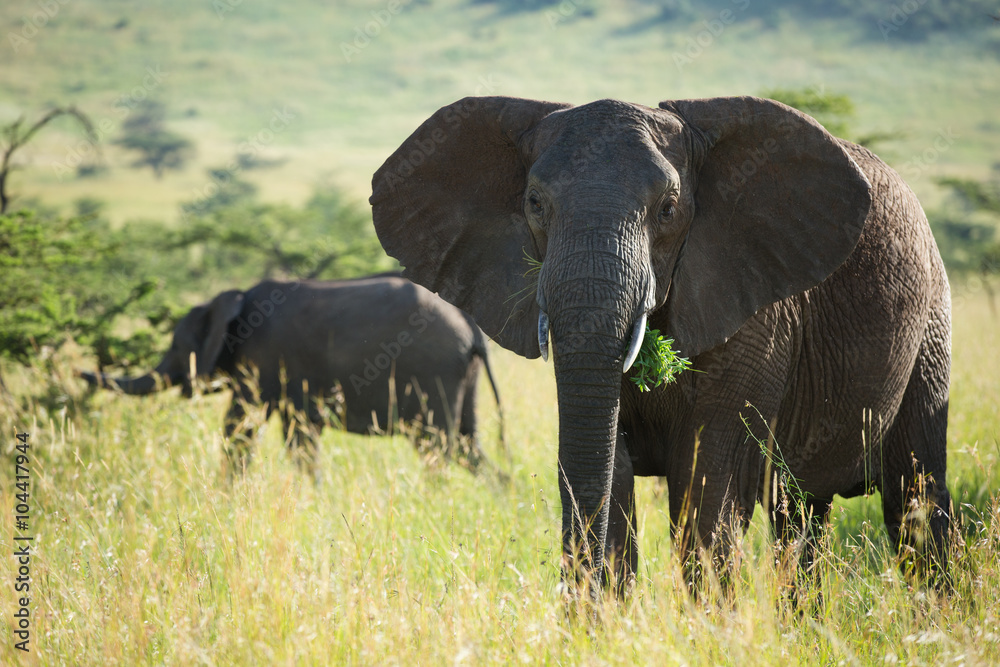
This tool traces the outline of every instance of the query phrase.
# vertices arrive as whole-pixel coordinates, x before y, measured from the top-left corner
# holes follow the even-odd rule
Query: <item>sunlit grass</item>
[[[556,481],[556,405],[551,366],[495,349],[492,355],[504,403],[514,468],[510,486],[452,465],[426,464],[404,437],[368,438],[327,429],[322,438],[323,485],[315,489],[287,457],[274,424],[266,431],[247,477],[229,485],[222,463],[221,426],[225,397],[213,394],[188,401],[169,393],[144,399],[102,393],[83,416],[61,414],[58,400],[26,406],[22,401],[45,383],[44,374],[5,367],[8,384],[21,406],[6,402],[0,415],[9,451],[15,427],[32,432],[32,532],[38,549],[32,564],[33,657],[45,664],[436,664],[449,663],[672,664],[995,663],[1000,657],[1000,621],[990,600],[1000,597],[1000,526],[996,493],[999,369],[997,327],[981,289],[957,300],[949,482],[958,502],[970,503],[952,557],[956,593],[945,599],[909,586],[899,574],[873,499],[837,505],[832,530],[819,552],[823,596],[800,615],[779,600],[790,575],[773,561],[768,531],[759,513],[737,550],[739,565],[732,589],[721,601],[712,587],[700,601],[688,597],[669,537],[665,488],[657,479],[638,479],[640,570],[633,601],[600,609],[598,624],[568,620],[558,589],[559,505]],[[0,663],[14,660],[8,611],[13,609],[14,558],[0,559],[0,604],[7,620],[0,627]],[[479,405],[487,454],[506,468],[496,440],[496,414],[484,385]],[[0,506],[12,508],[11,465],[1,481]],[[9,518],[0,527],[0,548],[10,553],[14,526]]]

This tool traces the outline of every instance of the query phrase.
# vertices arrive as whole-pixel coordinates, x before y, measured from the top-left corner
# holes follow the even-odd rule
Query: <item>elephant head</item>
[[[108,387],[115,386],[127,394],[138,395],[148,394],[160,387],[181,384],[184,396],[190,396],[192,392],[193,370],[195,375],[202,377],[210,376],[214,371],[224,346],[229,325],[239,314],[243,305],[243,293],[239,291],[228,291],[220,294],[208,303],[195,307],[178,322],[174,330],[171,346],[153,372],[136,378],[112,378],[104,374],[81,373],[80,376],[90,384]]]
[[[503,346],[529,358],[545,355],[551,335],[559,404],[559,462],[564,561],[580,572],[601,574],[622,379],[642,338],[647,314],[655,317],[682,355],[693,357],[728,340],[758,308],[818,285],[850,255],[860,236],[871,202],[867,180],[836,139],[811,118],[777,102],[748,97],[663,102],[657,109],[607,99],[580,106],[502,97],[467,98],[439,110],[422,124],[374,175],[372,201],[375,228],[385,249],[405,266],[405,274],[473,315],[483,330]]]

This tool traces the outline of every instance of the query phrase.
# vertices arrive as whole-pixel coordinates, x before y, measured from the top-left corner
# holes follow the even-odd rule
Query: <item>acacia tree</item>
[[[166,109],[162,102],[151,100],[144,100],[132,112],[122,125],[122,136],[114,143],[139,154],[131,166],[139,168],[149,166],[159,180],[167,169],[180,169],[193,153],[193,144],[186,138],[167,129],[165,125]]]
[[[1000,215],[1000,162],[994,165],[993,179],[986,181],[949,177],[937,179],[939,184],[949,187],[968,212],[980,212],[989,214],[996,221]],[[1000,241],[993,240],[996,234],[995,222],[986,235],[986,242],[979,250],[979,269],[984,276],[1000,273]]]
[[[832,135],[848,139],[871,150],[875,144],[898,139],[904,135],[897,131],[878,131],[863,135],[859,135],[854,132],[853,124],[856,117],[855,105],[849,96],[826,91],[821,87],[793,89],[780,88],[765,90],[761,96],[776,100],[810,115],[823,125]]]
[[[993,220],[993,224],[979,224],[965,220],[961,223],[950,225],[970,236],[977,231],[981,241],[969,249],[973,266],[977,265],[982,278],[982,283],[989,297],[989,302],[993,316],[997,315],[996,296],[989,278],[1000,273],[1000,241],[995,239],[997,229],[996,221],[1000,219],[1000,163],[995,163],[992,179],[986,181],[949,177],[936,179],[938,183],[949,188],[965,210],[966,214],[984,213]]]
[[[11,200],[10,196],[7,191],[7,186],[9,175],[15,168],[12,159],[14,153],[30,141],[34,135],[49,123],[60,116],[68,116],[75,119],[83,128],[87,135],[88,139],[96,145],[98,140],[98,136],[94,125],[86,115],[74,106],[55,108],[49,111],[33,124],[25,129],[25,120],[23,116],[0,130],[3,138],[2,157],[0,164],[0,214],[6,213]]]

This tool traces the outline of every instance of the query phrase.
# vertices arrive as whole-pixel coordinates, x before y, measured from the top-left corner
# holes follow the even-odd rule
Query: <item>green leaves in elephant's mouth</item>
[[[632,374],[630,379],[635,383],[641,392],[649,391],[654,388],[674,381],[681,372],[690,369],[691,363],[689,359],[678,356],[671,348],[673,340],[664,338],[658,330],[652,330],[647,323],[639,355],[633,366]]]

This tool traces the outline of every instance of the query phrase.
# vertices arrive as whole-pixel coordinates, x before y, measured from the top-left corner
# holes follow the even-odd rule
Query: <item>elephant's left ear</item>
[[[570,105],[506,97],[468,97],[440,109],[415,130],[374,174],[371,201],[374,225],[384,249],[405,267],[404,276],[422,285],[473,316],[482,330],[503,346],[531,359],[540,355],[537,340],[538,309],[532,282],[525,275],[531,266],[525,258],[540,259],[523,212],[523,194],[532,157],[526,136],[548,115]]]
[[[244,303],[244,292],[236,290],[231,290],[218,295],[207,305],[205,329],[202,348],[196,355],[197,374],[202,376],[211,374],[214,370],[226,339],[230,322],[237,318],[242,310]]]
[[[856,246],[871,205],[870,183],[838,141],[811,117],[775,101],[749,97],[661,102],[660,107],[677,115],[702,138],[707,149],[697,180],[694,218],[674,274],[667,306],[671,332],[684,355],[692,356],[726,341],[760,308],[813,287],[823,281],[844,262]]]

